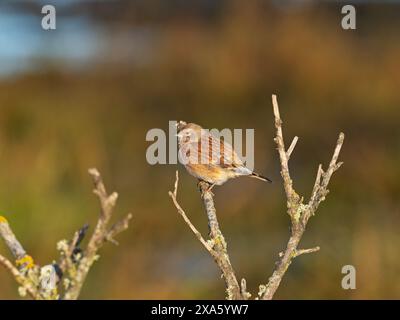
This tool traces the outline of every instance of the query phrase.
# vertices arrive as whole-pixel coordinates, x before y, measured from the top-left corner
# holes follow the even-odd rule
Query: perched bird
[[[200,180],[211,184],[210,189],[216,185],[221,185],[230,179],[242,176],[252,177],[264,181],[273,182],[268,178],[260,175],[247,168],[234,150],[230,144],[214,136],[197,124],[180,121],[177,124],[177,133],[179,149],[179,158],[189,173]]]

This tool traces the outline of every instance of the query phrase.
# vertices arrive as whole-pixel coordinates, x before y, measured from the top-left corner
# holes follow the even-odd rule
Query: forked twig
[[[280,259],[271,277],[266,285],[260,285],[259,298],[267,300],[272,299],[281,282],[283,277],[292,261],[292,259],[300,255],[319,251],[319,247],[308,249],[297,249],[299,243],[302,237],[309,219],[316,211],[319,205],[325,198],[328,192],[327,188],[332,174],[339,168],[342,163],[337,163],[338,158],[344,141],[344,134],[340,132],[336,145],[335,150],[329,165],[328,170],[324,172],[320,164],[311,197],[308,203],[303,203],[303,198],[298,195],[294,189],[292,180],[290,175],[288,161],[296,143],[297,139],[292,143],[290,148],[286,152],[283,137],[282,122],[276,95],[272,95],[273,110],[275,119],[276,135],[275,140],[280,159],[281,171],[287,202],[287,211],[291,219],[291,234],[288,242],[285,251],[279,255]]]

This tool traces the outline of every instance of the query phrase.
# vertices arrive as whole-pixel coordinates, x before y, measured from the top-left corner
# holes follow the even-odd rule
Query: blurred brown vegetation
[[[217,211],[238,277],[247,277],[249,291],[256,293],[260,282],[266,282],[279,252],[284,248],[289,232],[282,185],[280,181],[278,158],[273,141],[272,93],[278,94],[287,140],[299,134],[300,140],[291,159],[292,176],[300,193],[310,194],[318,164],[329,161],[339,130],[347,134],[341,158],[345,166],[333,177],[328,198],[310,222],[302,243],[303,247],[319,245],[321,252],[299,258],[293,263],[275,298],[400,298],[399,224],[400,162],[400,63],[399,20],[390,6],[362,6],[359,11],[357,31],[343,31],[340,26],[340,6],[305,5],[283,6],[256,1],[233,1],[202,11],[198,7],[176,6],[164,12],[161,3],[154,1],[140,9],[130,5],[91,17],[116,39],[123,30],[141,27],[151,29],[152,37],[148,60],[141,64],[127,54],[122,60],[110,42],[92,65],[70,72],[67,67],[44,61],[39,71],[0,79],[0,212],[7,217],[26,248],[42,265],[56,258],[56,241],[69,238],[77,228],[88,222],[94,224],[98,209],[86,168],[96,166],[103,173],[106,184],[120,193],[118,212],[133,211],[132,227],[119,237],[120,245],[116,250],[111,244],[106,246],[88,278],[82,299],[224,298],[224,287],[215,265],[181,220],[166,193],[173,188],[175,165],[150,166],[146,161],[146,132],[152,128],[168,129],[168,120],[181,119],[198,123],[209,128],[255,128],[256,170],[272,177],[275,183],[269,186],[253,179],[238,179],[215,189]],[[195,180],[181,170],[180,201],[193,222],[206,234],[207,226]],[[341,287],[341,267],[348,263],[357,268],[357,290],[344,291]],[[14,281],[5,271],[0,270],[0,299],[18,298]],[[6,253],[4,244],[0,244],[1,252]]]

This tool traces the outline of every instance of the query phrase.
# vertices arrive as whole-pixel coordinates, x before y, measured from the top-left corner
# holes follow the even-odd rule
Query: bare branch
[[[320,248],[318,245],[317,247],[306,249],[297,249],[296,252],[295,257],[299,256],[303,254],[313,253],[319,251],[320,249]]]
[[[38,290],[39,284],[35,281],[35,277],[38,273],[39,267],[34,264],[32,257],[28,255],[23,247],[16,237],[7,220],[2,216],[0,216],[0,236],[4,241],[15,259],[16,267],[6,258],[0,255],[0,264],[4,266],[10,273],[21,287],[23,291],[29,294],[33,299],[40,299],[42,298]]]
[[[174,186],[174,190],[173,194],[176,198],[178,189],[179,177],[179,173],[177,169],[176,172],[176,178]]]
[[[324,173],[323,169],[322,168],[322,164],[319,164],[317,172],[317,174],[315,182],[312,193],[310,201],[311,202],[315,201],[315,197],[317,193],[319,186],[320,188],[321,178]]]
[[[129,225],[129,221],[132,219],[132,215],[130,212],[129,214],[124,217],[124,218],[113,225],[108,232],[104,240],[109,241],[116,245],[118,245],[118,243],[114,238],[116,235],[128,229]]]
[[[115,224],[110,229],[108,227],[118,196],[115,192],[110,195],[107,192],[100,174],[97,169],[93,168],[89,169],[89,173],[92,177],[94,185],[94,193],[98,196],[100,204],[101,210],[97,224],[85,251],[83,251],[80,260],[76,261],[77,266],[69,273],[74,275],[70,278],[70,283],[64,295],[64,300],[77,299],[82,288],[83,284],[92,265],[98,258],[97,252],[106,241],[109,241],[115,244],[114,236],[127,229],[132,215],[128,214],[125,218]]]
[[[304,214],[303,219],[303,223],[308,220],[311,215],[313,215],[318,208],[319,204],[324,200],[326,196],[329,192],[328,187],[329,182],[334,172],[339,169],[343,162],[336,163],[338,159],[344,140],[344,134],[340,133],[338,138],[334,152],[328,168],[326,172],[324,172],[321,165],[319,166],[316,179],[308,206],[309,210]]]
[[[332,175],[342,164],[337,162],[344,139],[344,134],[340,133],[333,156],[327,171],[324,172],[320,164],[310,200],[307,204],[303,204],[303,197],[301,197],[294,191],[292,180],[289,173],[288,160],[297,142],[296,136],[287,152],[285,150],[283,136],[282,124],[276,95],[272,95],[273,110],[275,118],[276,135],[275,140],[280,159],[282,177],[287,200],[287,210],[291,220],[291,235],[287,244],[285,251],[279,255],[280,258],[274,271],[267,284],[260,286],[259,297],[262,299],[272,299],[282,280],[293,258],[303,254],[319,251],[319,247],[308,249],[297,249],[299,243],[302,237],[309,219],[314,214],[320,204],[325,198],[328,192],[327,188]]]
[[[15,277],[13,278],[17,278],[21,276],[18,270],[8,259],[1,255],[0,256],[0,264],[1,264]]]
[[[170,190],[169,194],[178,212],[198,239],[214,259],[221,271],[226,285],[226,290],[228,295],[228,299],[247,299],[249,295],[246,290],[245,282],[242,281],[242,288],[238,282],[234,270],[231,264],[227,250],[227,245],[223,235],[219,227],[214,204],[212,192],[210,190],[210,186],[205,182],[200,182],[199,185],[201,193],[208,219],[210,240],[206,241],[194,225],[193,225],[176,199],[177,195],[179,176],[177,170],[173,193]],[[241,295],[246,291],[247,295]]]
[[[215,255],[214,251],[212,248],[203,237],[201,234],[192,223],[180,205],[177,200],[177,194],[179,178],[178,171],[176,171],[176,178],[175,183],[174,192],[169,191],[169,193],[168,193],[172,200],[178,212],[195,235],[197,238],[210,254],[213,256]]]
[[[88,230],[89,226],[90,225],[86,224],[84,226],[77,231],[75,233],[73,238],[65,249],[66,250],[61,252],[61,257],[59,265],[59,267],[62,272],[63,273],[73,268],[74,261],[73,260],[73,256],[76,251],[78,251],[78,247],[81,242],[85,236]]]
[[[298,141],[298,136],[295,136],[293,139],[291,144],[286,153],[287,155],[287,159],[289,160],[292,153]]]
[[[280,157],[281,169],[281,175],[284,181],[284,185],[287,201],[288,212],[291,217],[295,214],[292,204],[298,204],[300,198],[297,194],[293,188],[292,180],[290,176],[288,164],[288,155],[285,149],[282,128],[282,121],[280,115],[279,108],[276,95],[272,95],[273,110],[275,118],[276,136],[274,140],[277,145],[277,149]]]
[[[223,235],[220,229],[216,214],[216,210],[214,205],[213,194],[210,189],[210,185],[202,180],[199,184],[201,193],[201,197],[203,201],[208,220],[210,240],[213,246],[215,253],[214,259],[221,271],[227,288],[228,299],[233,300],[245,299],[241,294],[241,288],[237,279],[233,268],[231,264],[227,249],[227,244]]]
[[[4,266],[13,276],[17,283],[21,285],[20,290],[21,295],[29,294],[33,299],[77,299],[87,275],[92,265],[98,258],[97,252],[103,244],[107,241],[117,244],[114,238],[117,234],[127,229],[132,215],[129,214],[109,228],[108,226],[117,200],[117,194],[115,193],[108,195],[100,174],[96,169],[90,169],[89,172],[92,176],[95,188],[94,192],[98,197],[100,201],[101,210],[97,224],[93,234],[90,239],[86,250],[82,250],[78,247],[85,235],[88,229],[88,225],[86,225],[76,232],[73,238],[70,242],[62,240],[56,245],[61,254],[60,263],[57,265],[52,264],[46,265],[41,268],[33,262],[32,257],[28,255],[14,234],[6,219],[0,215],[0,237],[2,237],[16,260],[16,267],[8,260],[4,257],[0,255],[0,264]],[[58,294],[58,282],[63,279],[64,295]],[[55,278],[55,282],[51,281]]]
[[[9,224],[8,222],[4,217],[0,216],[0,235],[3,239],[4,240],[6,245],[16,260],[21,259],[27,255],[26,252],[19,241],[17,239],[15,235],[11,229]]]

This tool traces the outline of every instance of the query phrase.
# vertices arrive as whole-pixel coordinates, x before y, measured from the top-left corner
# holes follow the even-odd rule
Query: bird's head
[[[187,123],[183,121],[178,121],[177,124],[177,134],[178,140],[180,143],[185,142],[183,143],[192,142],[196,142],[200,140],[202,127],[196,124],[192,123]]]

